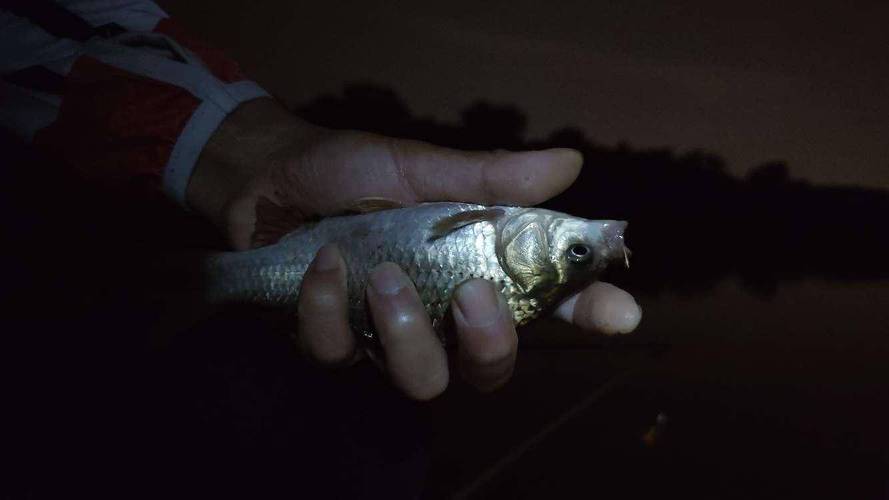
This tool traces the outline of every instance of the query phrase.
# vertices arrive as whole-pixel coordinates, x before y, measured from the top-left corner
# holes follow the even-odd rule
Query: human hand
[[[410,204],[428,201],[463,201],[484,204],[535,205],[565,190],[579,174],[582,158],[576,151],[565,149],[515,153],[501,152],[462,152],[415,141],[393,139],[363,132],[326,130],[300,121],[269,98],[246,102],[228,117],[205,148],[188,188],[188,203],[222,228],[236,249],[248,249],[256,222],[256,202],[263,196],[305,218],[341,213],[362,197],[383,197]],[[411,281],[395,264],[383,263],[372,272],[367,292],[368,303],[385,355],[385,367],[396,386],[413,399],[434,398],[446,388],[449,378],[447,356],[438,339]],[[458,342],[456,366],[467,381],[484,392],[501,386],[512,375],[517,349],[516,329],[502,296],[485,280],[470,280],[456,289],[452,307]],[[298,341],[310,358],[327,365],[339,365],[356,359],[356,341],[347,322],[345,265],[336,247],[322,247],[303,279],[298,305]],[[555,316],[588,330],[609,334],[632,332],[641,318],[641,311],[630,294],[601,281],[572,296],[559,307]]]

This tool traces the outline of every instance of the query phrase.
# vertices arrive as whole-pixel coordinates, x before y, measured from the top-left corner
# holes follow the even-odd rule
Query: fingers
[[[433,329],[412,282],[396,264],[383,263],[371,273],[367,294],[368,305],[385,354],[385,366],[394,384],[410,397],[420,400],[433,399],[446,389],[449,376],[446,354]],[[455,290],[452,310],[458,338],[457,367],[467,382],[483,391],[495,390],[512,376],[517,352],[517,335],[506,301],[490,282],[476,278],[462,284]],[[305,275],[298,303],[299,344],[308,355],[321,364],[332,365],[342,364],[355,359],[356,343],[347,321],[346,282],[345,267],[335,246],[323,247]],[[641,310],[630,294],[608,283],[596,282],[561,304],[554,315],[582,328],[606,334],[628,333],[636,327],[641,319]]]
[[[535,205],[555,196],[569,187],[579,174],[583,159],[579,152],[571,149],[558,148],[539,151],[517,152],[467,152],[437,147],[417,141],[391,141],[392,162],[399,167],[397,171],[418,201],[461,201],[491,204]]]
[[[371,273],[367,294],[368,305],[385,355],[385,367],[395,385],[410,397],[420,400],[432,399],[442,393],[448,385],[449,373],[446,354],[428,319],[427,313],[411,281],[397,265],[384,262]],[[462,284],[454,293],[453,312],[458,340],[458,369],[468,382],[483,391],[490,391],[504,384],[513,372],[517,348],[516,331],[505,300],[488,281],[477,279]],[[302,348],[313,359],[325,365],[342,364],[355,358],[355,341],[347,323],[346,283],[345,270],[340,256],[335,247],[327,246],[321,249],[305,276],[298,304],[299,341]]]
[[[474,279],[460,285],[455,292],[452,308],[458,339],[458,357],[457,364],[463,377],[471,384],[483,391],[490,391],[503,385],[511,376],[514,368],[518,342],[515,327],[505,299],[495,288],[491,282],[479,279]]]
[[[346,270],[340,254],[334,245],[328,245],[321,248],[304,276],[297,304],[298,315],[297,320],[298,342],[303,350],[310,358],[323,365],[338,365],[350,362],[354,359],[356,351],[356,342],[348,323],[348,311],[346,287]]]
[[[447,386],[449,375],[446,354],[432,327],[425,309],[409,277],[396,264],[384,263],[375,268],[370,276],[367,297],[369,307],[385,356],[386,368],[394,384],[410,397],[420,400],[431,399],[443,392]]]
[[[377,267],[371,274],[367,295],[368,303],[385,355],[385,366],[395,385],[410,397],[420,400],[432,399],[446,389],[449,376],[445,351],[433,330],[425,310],[410,280],[396,264],[386,263]],[[339,253],[332,244],[322,248],[305,274],[298,301],[298,342],[305,353],[312,359],[324,365],[340,365],[354,360],[356,355],[356,341],[347,321],[348,313],[345,266]]]
[[[384,262],[371,273],[367,294],[368,305],[384,351],[386,368],[395,385],[411,398],[422,400],[434,398],[446,389],[449,376],[446,354],[430,323],[426,312],[411,281],[397,265]],[[517,352],[516,332],[506,301],[489,281],[477,279],[462,284],[455,292],[452,310],[458,338],[457,367],[466,381],[483,391],[490,391],[504,384],[512,376]],[[345,267],[337,249],[331,245],[322,248],[305,274],[298,302],[299,343],[311,359],[326,365],[338,365],[355,360],[356,341],[349,327]],[[561,304],[554,315],[582,328],[606,334],[627,333],[635,329],[641,319],[641,310],[630,294],[608,283],[596,282]]]
[[[563,320],[574,324],[584,329],[606,334],[619,334],[628,333],[634,330],[641,320],[642,311],[631,295],[618,287],[604,282],[596,282],[577,294],[571,297],[560,305],[554,315]]]

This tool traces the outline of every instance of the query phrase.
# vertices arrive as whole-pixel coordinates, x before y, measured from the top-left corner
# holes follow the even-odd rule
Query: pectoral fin
[[[504,214],[503,209],[493,208],[488,209],[470,210],[446,217],[435,223],[430,232],[430,240],[438,239],[458,229],[471,224],[484,221],[491,221],[496,219]]]
[[[386,210],[396,209],[405,207],[404,203],[392,199],[379,197],[366,197],[357,200],[349,207],[347,211],[359,214],[363,214]]]

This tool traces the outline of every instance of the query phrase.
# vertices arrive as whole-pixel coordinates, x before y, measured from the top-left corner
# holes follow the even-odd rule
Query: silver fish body
[[[544,209],[513,207],[492,207],[460,203],[428,203],[410,207],[363,214],[327,218],[289,233],[275,244],[250,251],[215,254],[204,261],[205,295],[212,302],[244,302],[287,307],[295,306],[304,274],[320,247],[332,243],[338,247],[347,266],[350,321],[356,332],[372,342],[377,338],[365,308],[365,289],[370,271],[381,262],[395,262],[410,276],[434,325],[439,325],[446,314],[453,291],[462,282],[476,277],[492,281],[506,298],[517,324],[522,324],[536,317],[591,281],[613,260],[624,260],[626,255],[623,239],[624,221],[591,221]]]

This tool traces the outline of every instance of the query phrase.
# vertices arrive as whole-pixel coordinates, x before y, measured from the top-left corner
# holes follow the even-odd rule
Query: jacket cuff
[[[224,88],[230,98],[221,103],[214,100],[205,100],[195,110],[185,125],[173,148],[163,173],[162,183],[164,192],[182,206],[187,208],[186,195],[189,180],[201,153],[210,138],[225,118],[241,103],[268,95],[266,91],[250,80],[226,84]]]

